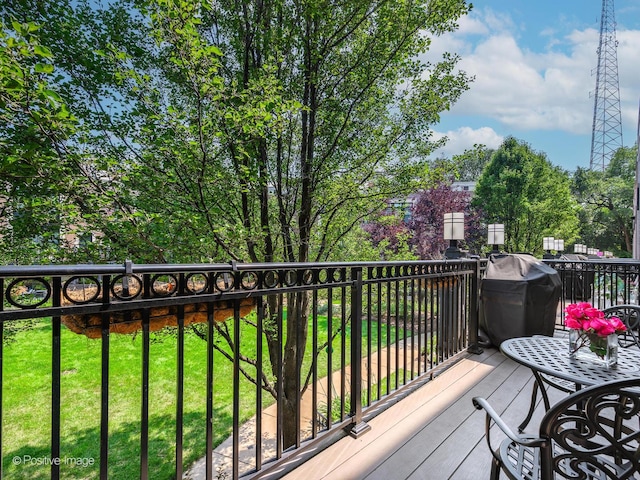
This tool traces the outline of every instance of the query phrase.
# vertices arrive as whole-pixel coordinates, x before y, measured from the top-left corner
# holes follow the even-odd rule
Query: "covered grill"
[[[493,255],[489,258],[486,273],[480,284],[480,300],[481,304],[480,327],[486,334],[491,344],[498,347],[503,340],[516,337],[538,335],[553,335],[559,299],[562,292],[562,283],[557,271],[528,254],[507,254],[503,255]]]

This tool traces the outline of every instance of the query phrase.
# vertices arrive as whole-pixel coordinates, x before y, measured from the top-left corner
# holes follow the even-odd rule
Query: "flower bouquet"
[[[576,357],[582,348],[586,347],[608,366],[617,363],[617,334],[626,331],[626,325],[617,317],[605,318],[604,313],[587,302],[582,302],[568,305],[565,309],[565,324],[570,330],[570,353],[572,357]]]

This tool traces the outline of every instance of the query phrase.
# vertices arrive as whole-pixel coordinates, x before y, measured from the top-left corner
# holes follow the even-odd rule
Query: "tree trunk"
[[[287,448],[297,443],[300,426],[297,412],[301,388],[301,368],[304,355],[308,331],[308,316],[309,296],[307,292],[297,292],[288,296],[286,329],[287,339],[284,349],[283,362],[283,388],[284,392],[283,431],[283,446]]]
[[[297,443],[299,427],[297,419],[297,411],[301,387],[301,368],[308,334],[309,300],[309,292],[296,292],[288,295],[286,304],[280,301],[281,297],[275,295],[268,297],[269,313],[266,319],[265,332],[273,373],[276,378],[280,378],[279,363],[282,358],[283,413],[283,443],[285,449]],[[286,341],[281,351],[278,332],[278,318],[284,318],[284,308],[286,308],[286,321],[283,321],[283,326],[286,330]]]

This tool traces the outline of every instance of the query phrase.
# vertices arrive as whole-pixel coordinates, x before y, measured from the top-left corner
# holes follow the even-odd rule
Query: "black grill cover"
[[[557,271],[528,254],[511,254],[509,255],[492,255],[489,259],[485,275],[480,284],[481,312],[480,317],[480,325],[494,346],[499,346],[502,341],[516,337],[538,335],[553,336],[558,303],[562,290],[561,280]]]

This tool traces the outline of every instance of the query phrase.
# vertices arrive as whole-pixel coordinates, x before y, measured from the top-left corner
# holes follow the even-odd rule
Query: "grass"
[[[49,455],[51,430],[51,326],[49,321],[39,321],[30,330],[17,330],[12,342],[5,346],[3,360],[3,473],[8,479],[44,479],[50,477]],[[99,478],[101,341],[88,339],[73,333],[63,327],[61,339],[61,478],[84,479]],[[142,367],[141,350],[142,336],[111,335],[110,339],[109,394],[109,478],[122,479],[139,477]],[[153,342],[150,347],[149,384],[149,479],[173,479],[175,459],[176,342],[172,336],[165,336],[161,342]],[[206,343],[194,335],[185,335],[183,463],[186,468],[205,453],[206,358]],[[230,435],[232,422],[232,364],[216,351],[214,355],[214,445],[221,443]],[[240,388],[241,423],[254,415],[256,392],[253,384],[243,379]],[[243,354],[253,354],[256,349],[255,329],[243,324],[242,338]],[[345,363],[349,363],[350,353],[348,342],[342,347],[340,334],[333,344],[333,366],[339,369],[341,354],[345,354]],[[320,342],[326,341],[327,317],[319,316]],[[326,349],[320,355],[318,366],[320,377],[326,374]],[[304,362],[307,368],[311,364],[312,352],[309,343]],[[263,407],[274,401],[268,394],[263,393]],[[333,318],[334,330],[339,325],[339,319]],[[350,335],[346,325],[346,339]]]
[[[49,323],[41,322],[33,330],[18,333],[14,342],[6,347],[4,353],[3,404],[3,472],[9,478],[49,478],[50,468],[24,459],[48,458],[51,426],[51,328]],[[101,342],[76,335],[62,328],[61,387],[61,478],[99,478]],[[142,361],[141,356],[141,337],[112,335],[110,340],[109,441],[109,478],[139,478]],[[149,371],[149,478],[172,478],[175,451],[176,348],[174,342],[167,339],[163,342],[151,344]],[[188,334],[185,338],[184,410],[184,464],[189,465],[205,452],[206,342]],[[220,443],[227,437],[231,423],[232,386],[228,381],[217,381],[214,390],[214,444]],[[216,353],[214,357],[214,378],[231,379],[231,364]],[[241,385],[241,398],[251,405],[255,404],[255,391],[247,381]],[[65,460],[70,458],[86,459],[93,465],[79,466]],[[244,404],[245,419],[252,413]],[[14,457],[24,460],[18,465],[14,465]]]

